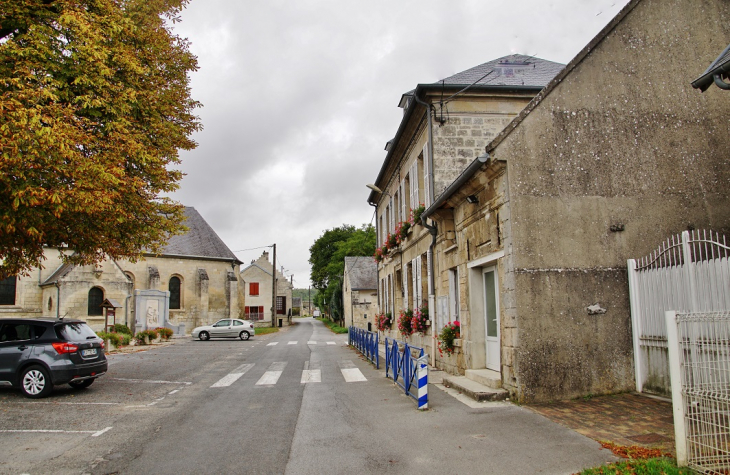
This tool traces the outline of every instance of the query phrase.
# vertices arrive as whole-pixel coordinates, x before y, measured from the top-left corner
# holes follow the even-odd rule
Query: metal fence
[[[679,466],[688,466],[704,474],[730,474],[730,312],[681,314],[669,310],[665,316],[667,333],[677,456]]]
[[[428,355],[424,354],[423,348],[412,346],[405,342],[400,342],[393,339],[385,338],[386,377],[393,379],[395,383],[405,390],[406,394],[417,400],[419,410],[428,409]]]
[[[378,333],[366,331],[367,330],[350,326],[348,329],[348,341],[349,345],[354,347],[360,351],[365,357],[379,369],[379,337]]]
[[[681,312],[717,312],[730,310],[730,247],[723,236],[713,232],[697,230],[670,237],[648,256],[637,260],[628,259],[628,272],[635,361],[636,390],[668,395],[671,391],[669,372],[664,312],[671,310]]]

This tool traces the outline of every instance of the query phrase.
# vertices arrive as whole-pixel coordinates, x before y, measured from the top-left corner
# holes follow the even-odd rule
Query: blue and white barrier
[[[378,349],[379,343],[379,335],[374,332],[368,332],[367,330],[350,326],[348,329],[348,344],[356,348],[372,363],[379,369],[379,353]]]
[[[428,409],[428,357],[422,348],[412,346],[407,343],[395,340],[386,338],[385,343],[386,371],[386,377],[393,379],[395,383],[404,389],[406,394],[417,400],[419,410]]]

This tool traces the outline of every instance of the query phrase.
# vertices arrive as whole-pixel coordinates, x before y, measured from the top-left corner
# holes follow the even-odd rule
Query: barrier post
[[[423,356],[417,359],[417,361],[418,395],[417,393],[418,410],[424,410],[428,409],[428,356]]]

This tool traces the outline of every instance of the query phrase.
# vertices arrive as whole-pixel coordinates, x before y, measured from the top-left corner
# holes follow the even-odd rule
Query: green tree
[[[179,162],[179,149],[190,150],[196,146],[189,136],[201,127],[193,111],[199,104],[190,97],[188,72],[198,69],[187,41],[173,34],[170,27],[189,0],[0,0],[0,276],[22,273],[42,264],[44,246],[73,249],[75,253],[66,260],[83,265],[108,257],[137,259],[145,249],[157,253],[171,235],[184,231],[182,205],[162,196],[178,188],[181,172],[170,167]]]
[[[326,231],[310,248],[311,280],[318,291],[315,302],[318,307],[329,310],[333,319],[342,320],[342,288],[344,269],[344,259],[348,256],[372,256],[376,247],[375,231],[372,225],[363,225],[358,229],[351,225],[345,225]]]

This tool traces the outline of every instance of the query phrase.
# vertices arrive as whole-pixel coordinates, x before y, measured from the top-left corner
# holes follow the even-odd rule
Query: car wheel
[[[201,341],[205,341],[210,339],[210,336],[208,332],[203,331],[199,333],[199,338]]]
[[[89,387],[95,380],[97,378],[91,378],[89,379],[88,379],[76,382],[70,382],[69,385],[73,388],[77,389],[81,389]]]
[[[243,331],[239,334],[239,338],[242,340],[248,340],[250,336],[250,335],[247,331]]]
[[[31,366],[22,371],[20,378],[20,389],[25,396],[31,398],[40,398],[48,396],[52,391],[53,385],[47,371],[42,366]]]

